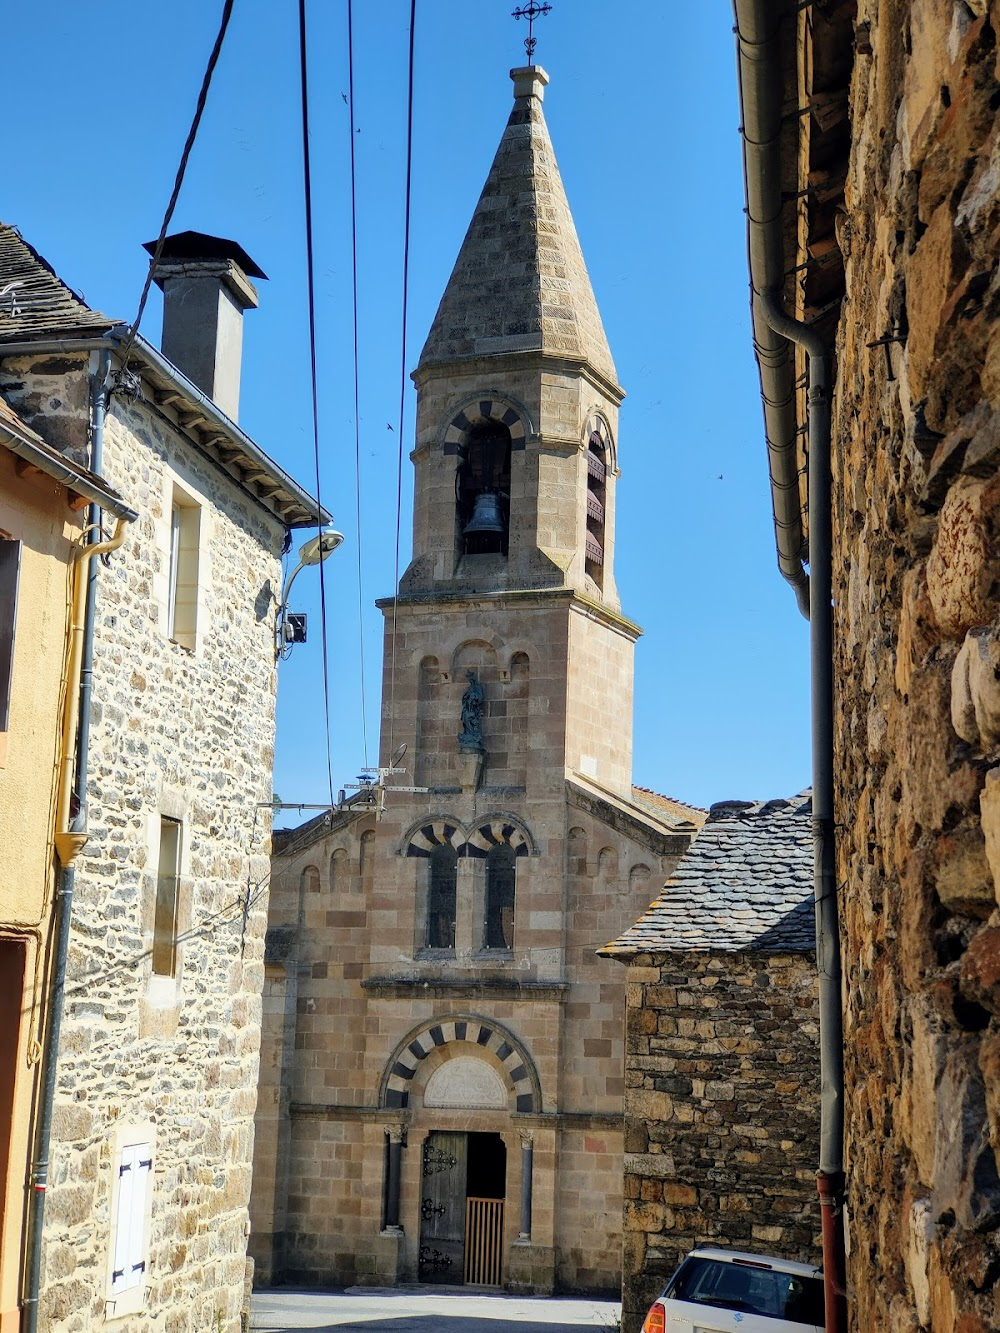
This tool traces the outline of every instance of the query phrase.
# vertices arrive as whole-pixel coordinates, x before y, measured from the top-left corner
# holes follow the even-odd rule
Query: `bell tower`
[[[513,69],[514,106],[413,377],[418,390],[412,559],[387,622],[388,657],[395,659],[394,704],[384,739],[416,745],[416,764],[428,785],[465,785],[469,739],[449,758],[435,744],[447,742],[448,723],[429,697],[433,684],[456,718],[469,667],[453,658],[459,628],[471,627],[474,606],[483,640],[504,642],[495,666],[486,667],[481,767],[474,785],[528,786],[527,743],[500,722],[518,713],[517,690],[542,686],[535,673],[545,663],[558,678],[545,683],[548,707],[562,713],[561,735],[552,735],[545,762],[563,772],[580,772],[619,792],[630,791],[632,648],[639,629],[622,618],[614,574],[617,411],[623,397],[543,115],[542,103],[548,76],[540,66]],[[437,607],[437,650],[429,642],[421,666],[398,654],[399,618],[415,616],[409,643],[429,629],[431,605]],[[415,678],[417,688],[413,721],[404,716]]]

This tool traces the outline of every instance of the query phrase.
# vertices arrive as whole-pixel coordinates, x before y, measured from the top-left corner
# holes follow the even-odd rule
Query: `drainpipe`
[[[820,1153],[817,1187],[820,1201],[827,1333],[843,1333],[847,1326],[845,1245],[843,1213],[844,1186],[843,1139],[844,1121],[842,1000],[833,813],[833,725],[831,456],[829,350],[814,328],[785,314],[781,301],[786,265],[782,213],[783,66],[781,56],[782,22],[794,21],[794,8],[765,0],[734,0],[747,210],[747,233],[754,345],[759,369],[770,465],[779,568],[795,589],[799,607],[810,621],[814,876],[817,965],[819,980],[821,1096]],[[808,360],[808,577],[802,564],[805,552],[795,464],[794,343],[803,346]]]
[[[41,1271],[42,1243],[59,1046],[77,856],[86,843],[86,785],[89,739],[96,575],[95,557],[117,550],[123,545],[131,520],[120,516],[111,540],[99,541],[99,508],[92,505],[87,531],[73,552],[72,613],[67,660],[56,817],[55,844],[58,863],[52,935],[51,989],[47,1032],[43,1047],[34,1154],[31,1170],[23,1306],[23,1333],[37,1333]],[[104,385],[111,359],[102,353],[92,401],[92,466],[100,467],[106,398]],[[77,796],[77,811],[73,810],[73,796]]]
[[[846,1328],[843,1139],[844,1120],[842,996],[833,813],[833,707],[831,449],[828,348],[809,325],[785,316],[775,292],[766,291],[761,306],[772,329],[804,348],[808,361],[808,455],[810,638],[812,756],[812,827],[814,850],[814,889],[820,1017],[821,1111],[819,1172],[816,1180],[821,1207],[827,1333],[837,1333]]]

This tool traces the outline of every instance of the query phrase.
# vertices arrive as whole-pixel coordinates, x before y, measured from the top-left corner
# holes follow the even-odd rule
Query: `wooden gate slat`
[[[467,1284],[490,1286],[501,1286],[504,1199],[479,1198],[470,1196],[467,1200],[466,1215],[465,1280]]]

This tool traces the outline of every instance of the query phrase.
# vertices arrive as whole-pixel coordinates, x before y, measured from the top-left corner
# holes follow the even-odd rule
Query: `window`
[[[457,897],[457,851],[451,844],[443,844],[434,848],[429,859],[429,884],[426,947],[454,950],[455,944]]]
[[[507,845],[499,845],[490,849],[486,857],[485,920],[484,948],[509,950],[513,948],[514,908],[516,869],[516,857],[514,849]]]
[[[181,822],[161,815],[152,947],[152,971],[154,975],[173,977],[176,973],[178,900],[179,896],[181,842]]]
[[[171,640],[193,651],[196,645],[199,586],[199,556],[201,513],[199,505],[174,486],[171,508],[167,600],[167,635]]]
[[[0,732],[8,731],[10,701],[21,546],[19,541],[5,538],[0,540]]]
[[[150,1216],[153,1178],[153,1128],[148,1126],[125,1129],[115,1159],[112,1201],[112,1232],[110,1240],[110,1268],[108,1290],[115,1318],[142,1307],[146,1284]]]
[[[511,475],[511,437],[509,429],[500,422],[488,421],[474,426],[461,450],[461,460],[456,479],[457,513],[462,553],[469,555],[496,553],[507,554],[508,548]]]

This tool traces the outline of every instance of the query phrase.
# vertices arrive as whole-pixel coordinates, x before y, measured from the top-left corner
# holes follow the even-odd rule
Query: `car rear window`
[[[758,1267],[691,1255],[680,1267],[666,1290],[665,1295],[676,1300],[754,1313],[762,1316],[824,1327],[824,1301],[822,1280]]]

